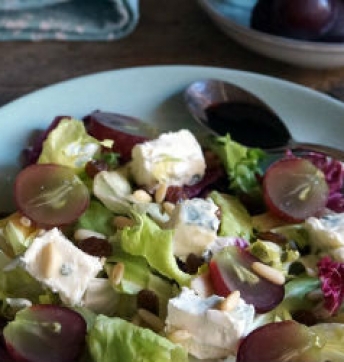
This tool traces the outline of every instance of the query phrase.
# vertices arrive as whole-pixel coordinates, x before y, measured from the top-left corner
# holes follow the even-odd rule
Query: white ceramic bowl
[[[250,5],[245,2],[245,6],[241,6],[230,0],[198,0],[201,7],[209,16],[214,23],[227,35],[242,45],[253,51],[270,58],[291,64],[303,67],[320,69],[333,68],[344,66],[344,43],[329,43],[305,41],[290,39],[283,37],[268,34],[254,30],[249,27],[249,22],[252,9],[256,0],[252,0]]]

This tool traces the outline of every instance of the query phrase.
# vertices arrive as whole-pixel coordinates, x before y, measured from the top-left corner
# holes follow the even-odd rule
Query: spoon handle
[[[344,162],[344,150],[340,150],[340,149],[328,146],[311,143],[301,143],[294,141],[285,146],[275,148],[266,150],[269,153],[280,153],[287,150],[287,149],[296,152],[316,152],[324,154],[334,159]]]

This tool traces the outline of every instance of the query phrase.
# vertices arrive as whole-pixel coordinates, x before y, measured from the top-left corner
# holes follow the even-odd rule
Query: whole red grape
[[[272,17],[272,22],[275,32],[281,35],[294,38],[309,40],[314,40],[320,38],[329,31],[334,24],[338,15],[339,4],[340,0],[275,0],[272,5],[271,13]]]
[[[344,41],[344,0],[258,0],[252,11],[251,20],[251,27],[256,30],[280,36],[297,39],[311,41],[337,42]]]

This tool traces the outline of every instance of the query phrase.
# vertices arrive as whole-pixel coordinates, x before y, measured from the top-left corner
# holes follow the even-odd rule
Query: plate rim
[[[145,70],[156,70],[160,71],[165,69],[169,71],[176,69],[185,70],[199,71],[203,70],[213,72],[211,71],[237,74],[245,78],[258,79],[258,81],[264,81],[286,86],[303,91],[318,97],[326,99],[331,102],[336,103],[344,107],[344,103],[329,95],[320,91],[290,80],[279,78],[275,76],[259,73],[254,71],[231,68],[230,67],[206,65],[182,64],[165,64],[163,65],[138,65],[105,70],[96,72],[92,72],[58,81],[38,88],[22,95],[0,106],[0,114],[22,102],[32,97],[36,97],[43,93],[52,91],[56,88],[72,85],[77,82],[100,77],[105,77],[111,74],[130,72],[135,72],[142,69]]]
[[[90,111],[94,111],[94,105],[105,111],[115,111],[119,104],[118,112],[124,114],[123,109],[132,109],[132,105],[128,108],[128,97],[119,98],[119,103],[113,104],[113,94],[103,100],[100,92],[96,93],[99,86],[104,86],[106,91],[113,80],[121,82],[129,79],[129,86],[124,87],[127,92],[133,90],[137,97],[154,73],[167,74],[167,79],[159,80],[155,91],[144,96],[144,102],[148,101],[148,105],[142,102],[141,96],[134,99],[138,107],[134,114],[125,113],[137,117],[136,112],[147,118],[140,118],[154,124],[161,124],[163,131],[175,129],[184,126],[185,116],[187,112],[184,106],[181,115],[181,104],[171,103],[166,107],[165,101],[183,90],[192,81],[203,78],[222,78],[244,87],[267,99],[275,109],[286,117],[287,126],[293,127],[297,134],[306,136],[304,141],[315,142],[319,139],[322,144],[333,145],[332,134],[337,135],[331,128],[325,132],[311,132],[311,137],[306,133],[309,126],[309,122],[297,129],[300,116],[308,114],[309,107],[324,105],[323,110],[311,121],[316,121],[318,126],[323,120],[324,113],[333,115],[332,125],[340,124],[344,131],[344,124],[341,116],[344,112],[344,103],[325,94],[297,83],[279,78],[250,71],[213,66],[179,64],[171,65],[151,65],[127,67],[91,73],[71,78],[45,86],[21,96],[0,107],[0,120],[3,126],[5,141],[0,146],[0,188],[3,205],[13,205],[13,184],[14,178],[20,168],[19,157],[21,151],[27,144],[29,134],[34,130],[46,128],[56,115],[84,116]],[[299,104],[290,112],[290,107],[283,101],[284,97],[288,97],[290,93],[294,93],[292,99]],[[90,86],[91,92],[86,88],[75,103],[71,95],[77,97],[80,86]],[[141,77],[141,85],[137,91],[137,79],[138,71]],[[342,143],[336,137],[334,144],[342,149]],[[84,98],[90,95],[96,95],[95,99],[90,102]],[[174,109],[181,118],[176,124]],[[185,127],[193,129],[193,123],[188,123]],[[67,103],[60,108],[61,104],[65,99]],[[6,128],[6,121],[10,121],[10,126]],[[163,112],[168,112],[162,119]],[[290,128],[292,135],[294,129]],[[134,78],[136,83],[132,84]],[[277,88],[278,92],[272,90]],[[5,212],[10,210],[0,210]]]

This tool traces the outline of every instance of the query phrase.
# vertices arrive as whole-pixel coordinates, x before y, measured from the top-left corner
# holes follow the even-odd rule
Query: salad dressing
[[[262,147],[267,149],[279,147],[288,143],[290,137],[281,126],[279,119],[275,114],[255,104],[240,102],[224,102],[211,105],[204,110],[207,118],[207,123],[217,134],[222,135],[229,133],[234,140],[247,146],[252,147]]]

